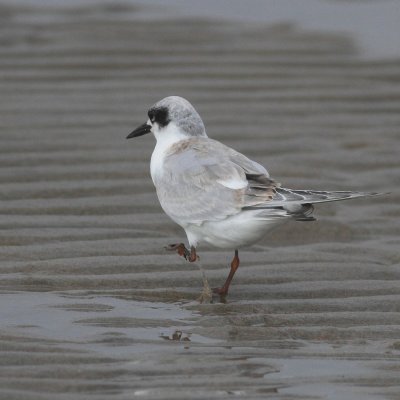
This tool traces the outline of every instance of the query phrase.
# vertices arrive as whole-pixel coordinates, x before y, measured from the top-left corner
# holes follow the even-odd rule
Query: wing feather
[[[173,220],[182,225],[189,224],[200,224],[206,221],[217,221],[239,213],[244,207],[258,205],[264,203],[272,198],[277,184],[272,180],[264,167],[223,144],[208,138],[196,137],[177,143],[170,148],[164,160],[163,169],[163,176],[155,181],[158,196],[163,209]]]
[[[169,150],[164,159],[162,176],[155,179],[156,189],[161,205],[166,213],[176,222],[182,226],[189,224],[201,224],[207,221],[218,221],[246,210],[258,210],[260,219],[263,215],[267,217],[275,212],[280,217],[292,217],[304,221],[313,220],[312,213],[312,204],[374,195],[378,193],[367,193],[343,191],[331,192],[307,190],[292,190],[283,188],[271,178],[264,167],[232,149],[212,139],[201,137],[197,137],[175,143]]]

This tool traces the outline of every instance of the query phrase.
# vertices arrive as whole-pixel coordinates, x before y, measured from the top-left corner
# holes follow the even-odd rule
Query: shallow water
[[[0,275],[1,304],[0,311],[0,399],[19,399],[156,398],[169,399],[237,397],[283,399],[362,399],[399,398],[400,340],[399,164],[400,59],[362,60],[351,35],[304,30],[289,23],[261,24],[181,18],[161,20],[158,10],[149,9],[144,20],[141,8],[126,5],[39,7],[1,5],[0,82],[0,136]],[[278,228],[256,246],[240,251],[241,265],[226,303],[198,304],[202,282],[198,268],[164,252],[163,246],[184,239],[183,233],[161,212],[149,174],[149,159],[155,142],[150,136],[126,142],[125,136],[145,120],[147,108],[160,98],[174,93],[189,98],[203,117],[209,135],[232,146],[265,165],[277,180],[292,188],[393,192],[387,196],[316,207],[317,223],[291,223]],[[223,283],[232,253],[204,247],[198,250],[212,287]]]

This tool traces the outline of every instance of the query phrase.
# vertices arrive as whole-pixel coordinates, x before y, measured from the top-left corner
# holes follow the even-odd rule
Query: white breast
[[[170,122],[166,128],[154,133],[157,140],[156,145],[151,157],[150,169],[153,182],[155,185],[156,177],[160,178],[163,173],[163,165],[165,156],[171,146],[178,142],[182,140],[188,139],[187,135],[186,135],[179,130],[174,123]]]

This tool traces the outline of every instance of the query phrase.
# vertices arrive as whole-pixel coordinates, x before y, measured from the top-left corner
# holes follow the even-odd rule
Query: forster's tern
[[[308,190],[294,190],[283,188],[271,178],[264,167],[229,147],[215,140],[208,138],[202,119],[192,105],[182,97],[169,96],[156,103],[149,109],[147,122],[135,129],[127,138],[137,137],[152,132],[157,140],[151,159],[151,174],[161,206],[167,215],[185,230],[189,244],[188,250],[183,243],[170,245],[168,249],[176,251],[190,262],[197,261],[196,248],[200,242],[205,242],[219,248],[227,248],[235,251],[229,274],[223,286],[213,290],[222,296],[228,293],[230,283],[239,265],[238,249],[253,244],[262,238],[269,229],[289,219],[300,221],[312,221],[313,204],[369,196],[377,194],[345,191],[332,192]]]

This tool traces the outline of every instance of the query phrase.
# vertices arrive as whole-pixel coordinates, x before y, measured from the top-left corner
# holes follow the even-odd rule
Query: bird
[[[263,166],[235,150],[208,136],[201,117],[189,101],[179,96],[167,96],[150,107],[147,121],[128,135],[128,139],[152,133],[157,141],[151,157],[150,172],[161,207],[168,216],[185,231],[189,245],[188,249],[183,242],[166,246],[166,250],[175,251],[189,262],[198,261],[197,246],[205,243],[215,247],[234,251],[229,273],[223,285],[214,289],[213,292],[223,297],[227,295],[233,278],[240,264],[239,250],[260,241],[271,228],[289,220],[304,221],[314,221],[313,204],[373,196],[380,193],[373,192],[301,190],[284,188],[272,178]]]

